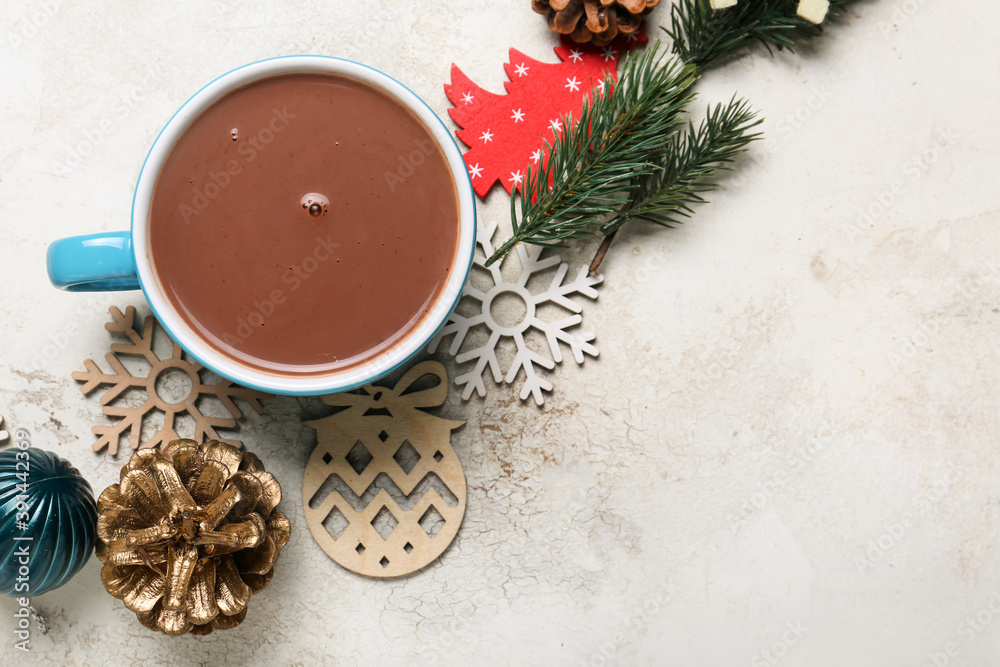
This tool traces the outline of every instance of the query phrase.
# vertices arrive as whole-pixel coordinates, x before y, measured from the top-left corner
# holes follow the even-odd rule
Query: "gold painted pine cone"
[[[245,617],[250,597],[264,589],[271,579],[274,564],[290,536],[290,523],[276,508],[281,498],[280,486],[255,455],[213,440],[199,447],[194,440],[175,440],[161,450],[138,450],[121,470],[120,483],[110,486],[100,495],[97,555],[104,565],[101,575],[105,588],[133,611],[144,626],[173,635],[202,634],[239,625]]]
[[[633,33],[640,27],[643,15],[649,12],[658,4],[660,0],[532,0],[533,9],[538,13],[547,14],[549,27],[553,32],[570,35],[573,40],[579,43],[592,42],[599,46],[605,46],[620,35]]]

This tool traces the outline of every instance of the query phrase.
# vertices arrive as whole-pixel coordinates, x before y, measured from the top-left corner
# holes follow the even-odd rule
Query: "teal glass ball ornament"
[[[81,569],[90,557],[94,548],[98,510],[91,486],[70,463],[52,453],[35,448],[21,449],[14,448],[0,452],[0,593],[13,597],[37,596],[63,585]]]

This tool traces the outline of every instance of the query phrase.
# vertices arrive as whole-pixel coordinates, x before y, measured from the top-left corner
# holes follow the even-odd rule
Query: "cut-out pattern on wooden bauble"
[[[338,564],[356,573],[373,577],[395,577],[415,572],[437,559],[453,540],[461,524],[466,507],[466,482],[461,463],[450,443],[450,432],[465,423],[436,417],[420,409],[441,406],[447,396],[448,380],[444,366],[431,360],[415,366],[392,388],[366,384],[363,394],[339,394],[323,397],[325,404],[346,409],[322,419],[304,423],[317,431],[318,443],[307,464],[303,482],[303,502],[306,521],[319,546]],[[428,377],[438,380],[432,388],[419,388]]]

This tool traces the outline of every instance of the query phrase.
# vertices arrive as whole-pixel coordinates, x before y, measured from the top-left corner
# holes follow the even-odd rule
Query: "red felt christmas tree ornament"
[[[480,197],[484,197],[498,180],[509,194],[522,183],[525,166],[537,164],[545,159],[545,144],[562,131],[565,117],[577,113],[594,89],[603,90],[607,77],[614,79],[620,55],[632,45],[649,42],[643,32],[635,32],[601,48],[593,44],[575,44],[564,35],[555,51],[561,62],[547,63],[533,59],[515,49],[510,50],[509,62],[503,66],[510,81],[504,84],[506,94],[496,94],[481,88],[453,64],[450,84],[445,84],[445,91],[454,108],[449,110],[450,117],[462,128],[455,133],[469,148],[465,157],[473,187]]]

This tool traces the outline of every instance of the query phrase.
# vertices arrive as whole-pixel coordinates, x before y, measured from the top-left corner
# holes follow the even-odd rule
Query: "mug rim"
[[[157,135],[142,165],[133,197],[131,212],[131,231],[139,284],[155,316],[171,338],[206,369],[241,385],[268,393],[297,396],[319,395],[355,389],[396,370],[424,349],[445,324],[461,296],[474,260],[477,228],[477,214],[473,192],[461,151],[451,131],[423,99],[398,80],[370,66],[337,57],[317,55],[289,55],[264,59],[237,67],[217,77],[201,88],[178,108]],[[363,363],[343,369],[308,375],[286,375],[249,366],[221,352],[206,341],[179,315],[167,296],[153,268],[148,231],[153,195],[162,168],[180,137],[204,111],[230,93],[244,86],[270,77],[297,73],[317,73],[335,75],[354,80],[381,92],[414,115],[440,150],[450,169],[456,188],[459,230],[455,255],[448,280],[431,308],[418,324],[388,349]]]

